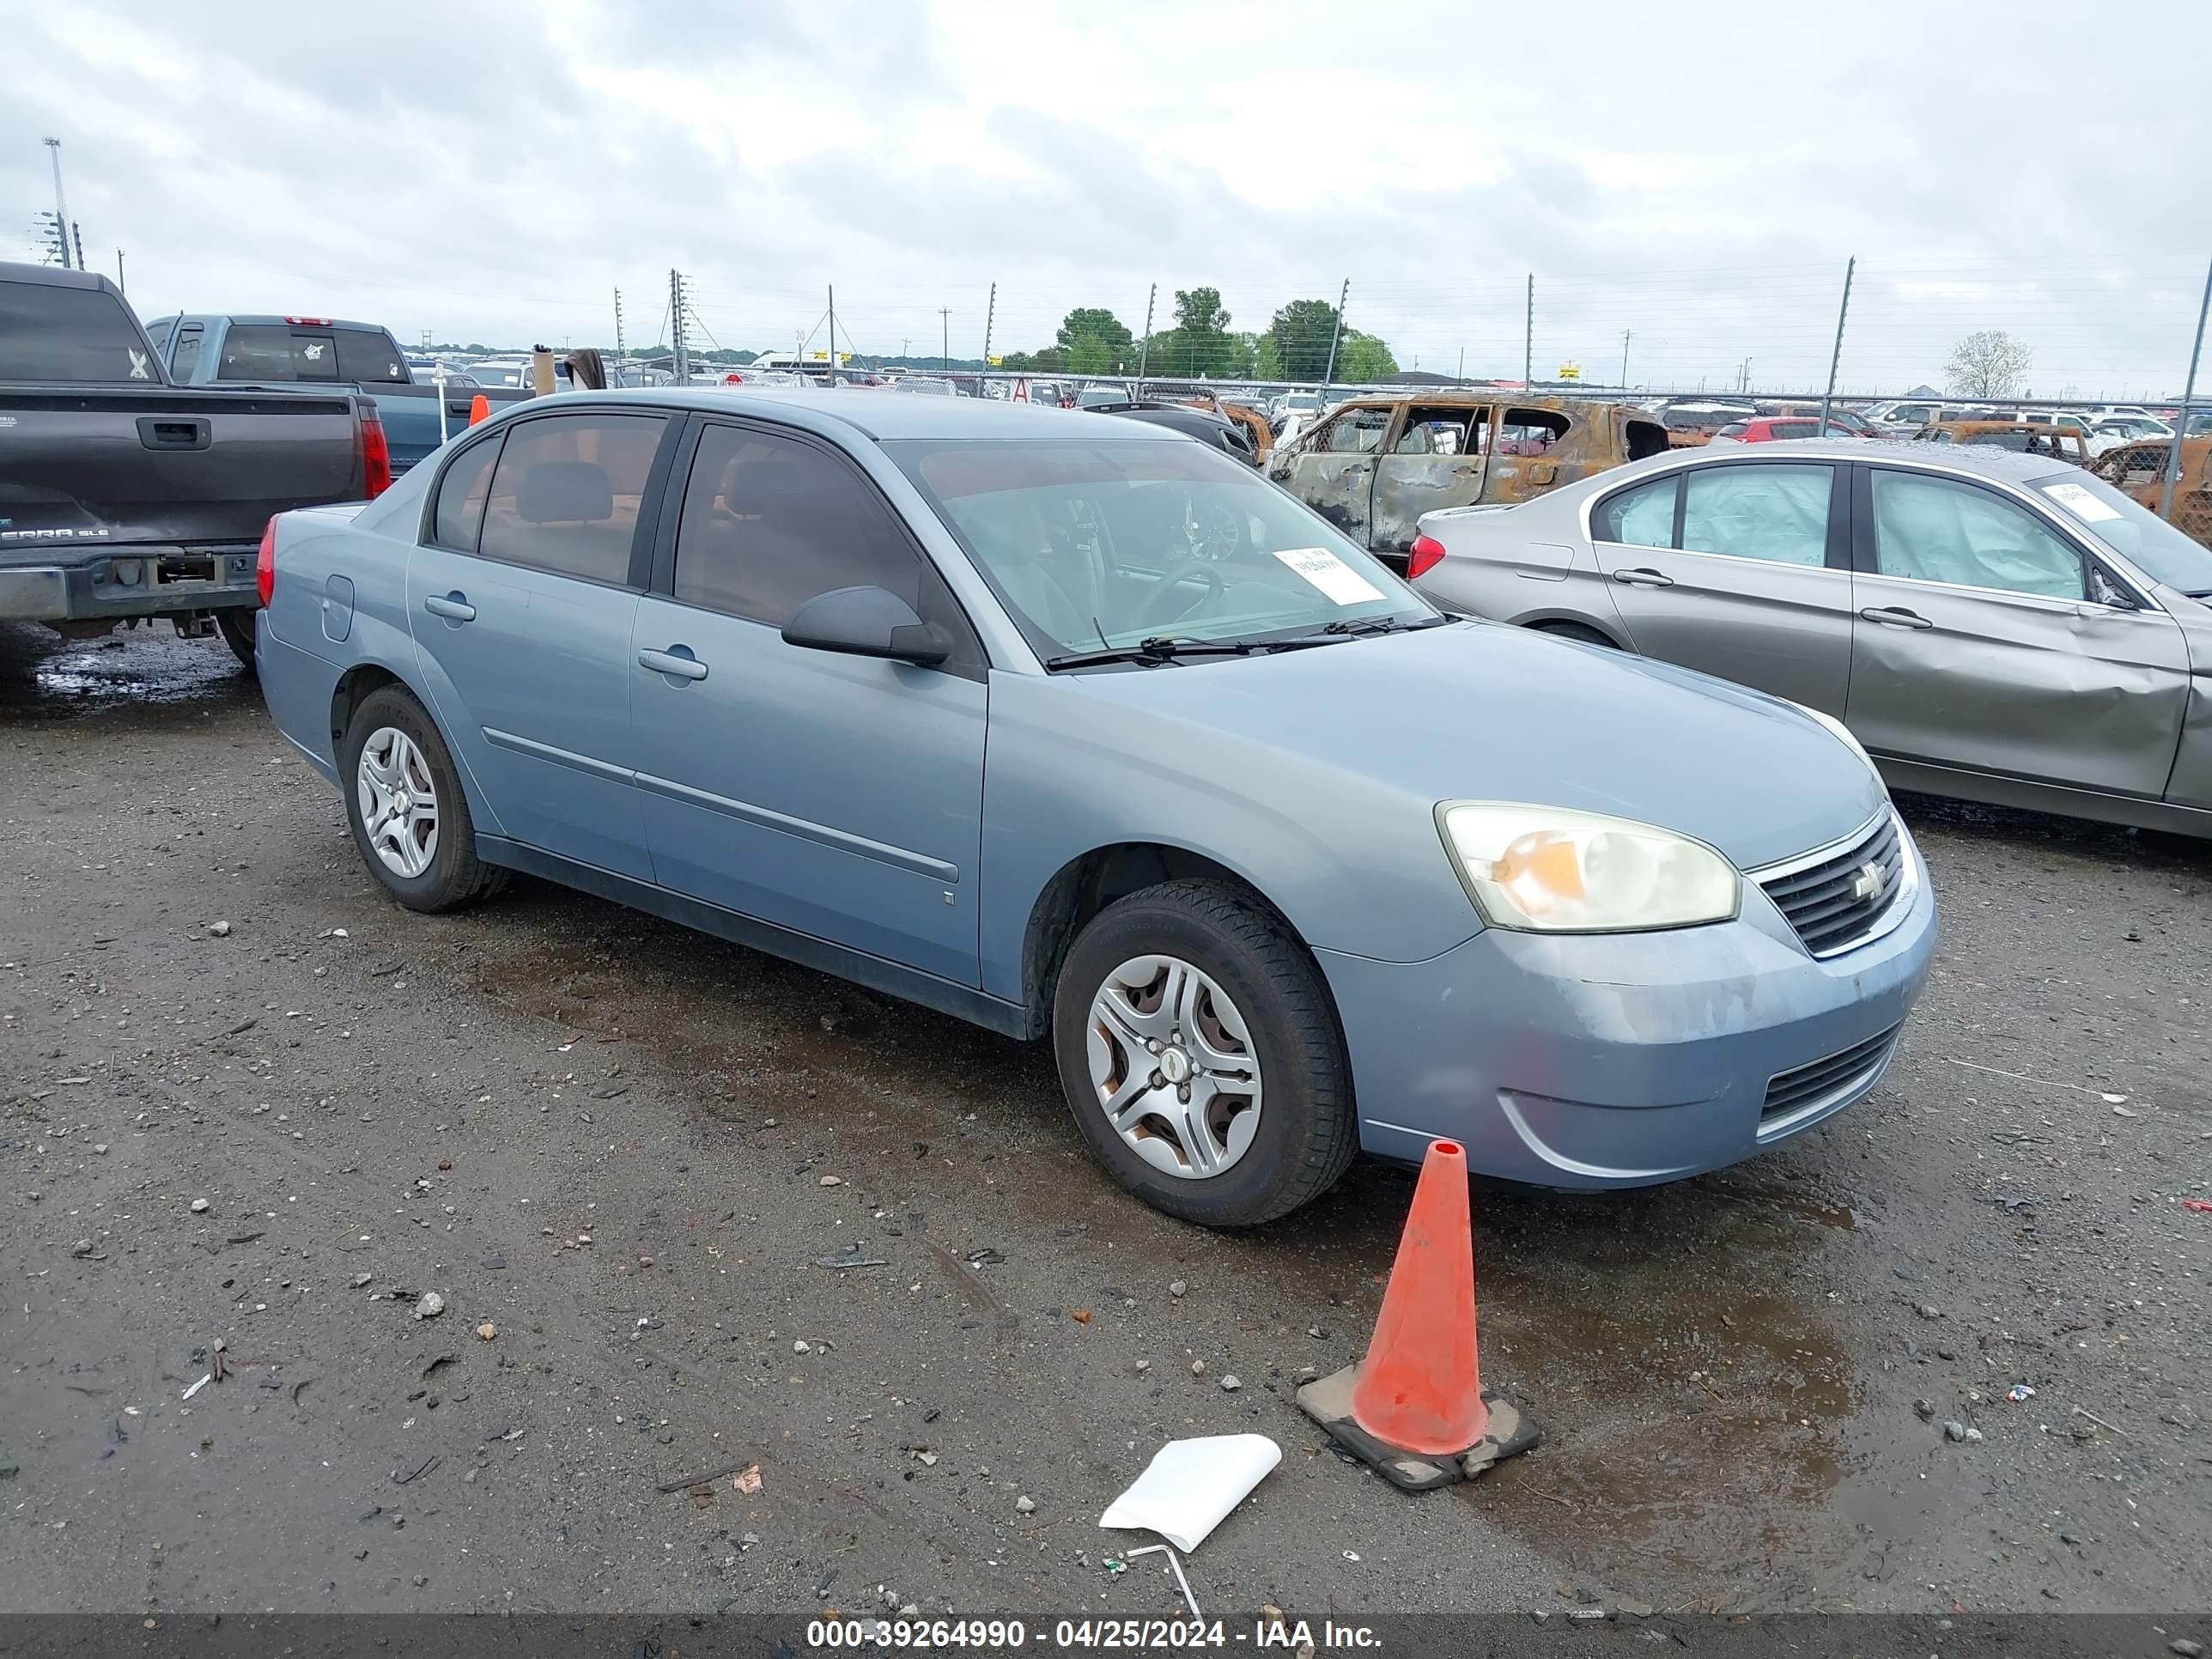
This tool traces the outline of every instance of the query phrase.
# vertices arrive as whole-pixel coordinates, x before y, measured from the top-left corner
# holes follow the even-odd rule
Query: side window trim
[[[445,460],[434,483],[426,492],[416,539],[418,544],[477,557],[485,514],[479,513],[470,546],[458,549],[436,539],[437,511],[447,478],[466,459],[480,448],[489,447],[493,453],[486,477],[487,506],[491,477],[496,473],[500,451],[503,448],[508,428],[504,425],[492,432],[457,447],[453,454]]]
[[[1852,567],[1858,574],[1960,592],[2002,594],[2008,598],[2066,606],[2100,602],[2090,597],[2090,570],[2111,568],[2053,515],[2046,515],[2033,505],[1975,478],[1937,471],[1881,464],[1854,463],[1852,497]],[[2073,551],[2081,564],[2082,597],[2069,599],[2013,589],[1887,574],[1879,569],[1872,480],[1876,471],[1901,473],[1910,477],[1933,479],[1979,493],[2027,515],[2037,526]],[[2119,585],[2132,592],[2134,585],[2121,579]]]
[[[675,560],[684,504],[699,448],[710,428],[720,428],[805,445],[823,453],[881,507],[920,569],[925,619],[941,622],[963,638],[965,652],[980,666],[970,671],[956,660],[944,665],[941,671],[981,680],[990,664],[988,651],[959,598],[904,515],[861,468],[836,446],[805,429],[755,417],[693,413],[684,421],[679,441],[665,448],[655,466],[667,468],[655,503],[656,531],[646,550],[647,569],[641,587],[655,598],[781,634],[775,625],[678,598],[674,592]],[[930,601],[945,608],[942,616],[932,616]]]
[[[507,437],[538,422],[591,417],[593,414],[627,416],[648,416],[659,420],[663,428],[641,493],[638,521],[634,525],[625,580],[615,582],[483,553],[481,547],[484,524],[489,518],[488,494],[486,513],[479,517],[476,547],[471,556],[512,568],[620,592],[642,592],[650,572],[653,540],[648,526],[658,523],[660,506],[657,489],[664,485],[674,442],[684,424],[680,413],[665,409],[605,405],[573,405],[514,416],[501,422],[501,456],[493,459],[492,481],[495,483]],[[434,514],[435,490],[432,491],[432,510]],[[442,489],[444,472],[437,483]]]
[[[1667,548],[1648,550],[1656,551],[1679,550],[1682,526],[1683,478],[1690,468],[1677,468],[1662,478],[1644,479],[1598,496],[1591,504],[1589,518],[1589,533],[1592,544],[1632,547],[1644,544],[1618,542],[1603,532],[1609,526],[1609,512],[1613,502],[1662,481],[1671,483],[1674,495],[1670,540]]]

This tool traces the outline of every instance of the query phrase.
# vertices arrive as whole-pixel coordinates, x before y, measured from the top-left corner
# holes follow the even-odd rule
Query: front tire
[[[436,726],[413,696],[396,685],[386,685],[365,697],[352,713],[341,747],[341,775],[349,828],[364,862],[388,894],[410,909],[434,914],[465,908],[498,889],[506,872],[477,857],[471,814],[453,763]]]
[[[1079,935],[1062,965],[1054,996],[1053,1034],[1063,1090],[1091,1152],[1132,1192],[1164,1212],[1210,1227],[1247,1227],[1277,1218],[1319,1197],[1341,1176],[1358,1146],[1350,1068],[1333,1002],[1311,957],[1282,923],[1247,893],[1224,883],[1187,879],[1143,890],[1109,905]]]

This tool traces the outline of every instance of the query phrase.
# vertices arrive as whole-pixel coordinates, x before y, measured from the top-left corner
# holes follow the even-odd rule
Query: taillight
[[[365,499],[374,500],[390,486],[392,477],[388,444],[380,420],[370,414],[362,419],[359,428],[359,447],[363,472]]]
[[[268,522],[259,544],[256,566],[256,577],[258,603],[264,610],[271,604],[275,578],[276,519],[272,518]]]
[[[1445,556],[1446,550],[1443,544],[1424,533],[1416,537],[1409,550],[1407,576],[1409,580],[1417,580],[1440,563]]]

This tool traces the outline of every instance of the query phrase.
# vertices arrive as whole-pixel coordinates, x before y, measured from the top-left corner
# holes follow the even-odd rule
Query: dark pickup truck
[[[186,637],[220,632],[244,662],[252,663],[252,612],[259,599],[257,556],[270,518],[290,508],[371,499],[390,483],[390,459],[373,403],[354,392],[175,386],[168,382],[154,347],[115,286],[99,274],[0,263],[0,620],[39,621],[69,636],[96,635],[142,619],[168,617]]]
[[[147,329],[172,382],[178,385],[266,385],[361,392],[372,398],[386,434],[394,477],[402,476],[451,436],[467,428],[472,398],[482,395],[492,409],[532,396],[532,391],[478,384],[441,387],[414,380],[391,332],[379,325],[320,317],[259,315],[185,314],[154,319]]]

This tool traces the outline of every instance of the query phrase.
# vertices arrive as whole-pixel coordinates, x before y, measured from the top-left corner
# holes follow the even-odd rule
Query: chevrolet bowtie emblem
[[[1855,901],[1870,900],[1881,893],[1885,884],[1886,873],[1882,865],[1870,861],[1857,870],[1851,889],[1851,896]]]

